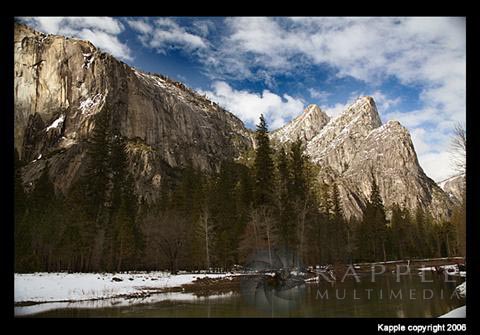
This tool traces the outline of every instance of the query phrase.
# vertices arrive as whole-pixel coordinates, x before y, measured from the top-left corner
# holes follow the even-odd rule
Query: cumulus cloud
[[[331,97],[331,92],[321,91],[314,88],[309,88],[308,91],[311,97],[311,98],[316,99],[322,102],[325,102],[330,95]]]
[[[305,106],[304,102],[300,99],[295,98],[286,94],[280,96],[273,93],[268,90],[264,90],[260,93],[251,92],[246,90],[237,90],[231,87],[228,83],[221,81],[217,81],[212,84],[212,90],[208,91],[201,91],[208,96],[211,100],[215,101],[233,113],[241,119],[251,125],[257,124],[261,113],[266,117],[269,123],[269,127],[272,131],[282,126],[293,117],[299,115],[303,110]]]
[[[451,145],[452,137],[451,132],[432,131],[424,128],[414,128],[410,130],[411,137],[418,156],[419,161],[425,172],[436,181],[440,181],[456,174],[455,163],[455,158],[449,149]],[[436,157],[437,162],[435,165],[433,157]]]
[[[127,20],[127,24],[134,30],[139,33],[139,37],[142,43],[146,46],[155,49],[161,53],[165,53],[168,48],[180,48],[190,52],[198,49],[202,49],[207,47],[206,43],[202,37],[198,35],[189,32],[172,19],[168,18],[159,18],[152,22],[144,19],[131,19]],[[204,34],[208,33],[208,23],[197,28]]]
[[[421,156],[422,155],[429,152],[430,148],[430,147],[427,143],[426,138],[427,132],[425,129],[421,128],[412,128],[414,129],[410,129],[410,133],[417,155]]]
[[[318,64],[329,64],[337,67],[340,76],[350,76],[369,82],[383,76],[392,75],[405,82],[415,82],[423,80],[438,80],[464,70],[462,65],[465,57],[465,33],[460,19],[450,18],[328,18],[292,19],[285,18],[229,18],[227,21],[232,33],[225,39],[228,43],[225,48],[240,55],[247,53],[255,55],[256,62],[270,68],[279,68],[283,70],[296,66],[294,56],[305,55],[310,62]],[[445,61],[453,67],[445,67]]]
[[[135,19],[137,20],[132,19],[128,19],[127,22],[130,27],[136,31],[142,34],[148,34],[152,32],[153,30],[153,28],[146,20],[142,19]]]
[[[397,105],[401,102],[401,98],[397,97],[393,98],[389,97],[381,91],[378,90],[368,95],[373,97],[376,103],[379,113],[383,113],[388,112],[392,108]]]
[[[26,17],[21,19],[34,28],[45,33],[62,35],[84,39],[91,41],[95,46],[107,52],[120,59],[127,61],[133,60],[132,51],[126,44],[121,42],[118,36],[124,31],[124,25],[117,19],[109,17]]]
[[[339,77],[349,76],[368,83],[376,85],[391,77],[395,78],[404,85],[422,87],[423,91],[420,97],[423,107],[422,117],[427,115],[431,109],[435,109],[435,118],[430,118],[430,122],[440,122],[445,119],[449,122],[465,120],[466,43],[464,18],[419,17],[403,18],[329,18],[230,18],[226,21],[231,32],[224,40],[222,54],[245,61],[245,67],[262,66],[273,72],[283,72],[301,68],[305,64],[327,65],[336,70]],[[376,101],[388,110],[395,105],[398,101],[384,101],[380,95]],[[242,75],[254,75],[253,71],[241,71]],[[416,111],[397,111],[399,113]]]
[[[454,175],[452,168],[452,162],[450,154],[447,152],[438,152],[432,151],[419,156],[419,160],[422,167],[425,173],[436,182],[439,182],[450,177]]]
[[[329,105],[321,108],[326,112],[326,114],[332,118],[336,118],[337,117],[348,107],[349,103],[335,103],[337,104]]]

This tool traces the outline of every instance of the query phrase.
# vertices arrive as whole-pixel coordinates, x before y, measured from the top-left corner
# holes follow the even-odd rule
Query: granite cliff
[[[96,48],[90,42],[37,32],[22,24],[16,24],[14,40],[15,62],[14,94],[15,98],[15,147],[26,164],[23,170],[23,179],[27,189],[34,184],[48,162],[50,174],[57,191],[66,193],[84,166],[86,142],[95,126],[95,115],[108,108],[111,112],[110,127],[117,129],[127,140],[129,168],[135,177],[135,192],[145,200],[154,200],[163,181],[173,169],[190,164],[203,171],[218,171],[222,160],[236,159],[254,148],[254,133],[245,127],[240,119],[184,85],[161,75],[146,73],[133,68]],[[319,165],[318,180],[328,184],[337,182],[346,217],[360,217],[370,192],[372,178],[376,179],[386,208],[396,203],[412,209],[419,206],[430,211],[437,217],[448,217],[452,202],[443,190],[425,174],[419,164],[408,130],[395,120],[382,124],[373,97],[361,97],[340,115],[332,119],[316,105],[311,105],[299,116],[283,127],[271,133],[272,140],[277,146],[300,138],[304,143],[306,152],[314,163]]]
[[[451,202],[440,187],[426,175],[419,164],[409,132],[398,121],[392,121],[382,124],[376,105],[372,97],[361,97],[345,109],[338,117],[331,119],[315,105],[311,105],[290,124],[272,133],[272,139],[278,144],[291,142],[299,138],[304,142],[306,152],[312,161],[320,166],[320,172],[317,177],[322,182],[328,184],[336,182],[339,188],[342,204],[347,217],[360,217],[371,190],[372,178],[375,178],[386,207],[391,207],[394,203],[412,209],[418,206],[433,213],[435,217],[449,217]]]
[[[15,146],[22,160],[28,163],[24,169],[24,181],[28,187],[41,173],[47,161],[50,167],[50,175],[57,189],[63,192],[67,191],[82,165],[82,160],[85,154],[85,143],[95,125],[94,116],[106,108],[111,110],[111,127],[117,129],[128,140],[129,164],[136,177],[136,193],[147,199],[155,198],[162,179],[169,170],[190,163],[196,168],[206,171],[218,170],[222,160],[234,159],[253,146],[253,135],[237,117],[180,83],[163,76],[141,72],[99,50],[91,42],[37,32],[22,24],[16,24],[14,37],[15,59]]]

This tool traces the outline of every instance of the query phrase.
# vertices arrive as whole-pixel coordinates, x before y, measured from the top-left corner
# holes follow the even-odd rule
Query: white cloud
[[[396,106],[401,102],[401,98],[400,97],[392,98],[387,97],[384,93],[378,90],[368,95],[373,97],[376,103],[378,111],[382,114],[388,112],[392,107]]]
[[[153,30],[153,28],[146,20],[140,19],[135,20],[131,19],[127,19],[127,24],[133,29],[138,32],[142,34],[148,34],[152,32]]]
[[[223,44],[220,52],[223,58],[234,58],[238,60],[238,67],[248,69],[239,72],[239,76],[252,76],[256,73],[248,70],[253,67],[263,66],[273,72],[282,72],[301,69],[304,62],[319,65],[328,65],[337,70],[337,76],[350,76],[368,83],[378,84],[392,76],[405,85],[420,85],[424,90],[420,98],[426,108],[435,108],[442,118],[449,117],[461,121],[465,119],[465,81],[466,77],[465,20],[461,18],[424,17],[402,18],[293,18],[240,18],[226,19],[231,34],[222,40]],[[229,70],[220,67],[216,70]],[[387,109],[394,105],[386,104]]]
[[[308,91],[310,95],[313,99],[317,99],[322,102],[325,102],[330,95],[331,97],[331,92],[321,91],[314,88],[309,88]]]
[[[203,37],[205,37],[209,35],[211,31],[215,30],[215,25],[212,21],[208,20],[194,20],[193,25],[197,34]]]
[[[277,95],[265,89],[262,93],[256,93],[243,90],[235,90],[227,83],[222,81],[218,81],[213,83],[211,91],[203,91],[202,94],[206,94],[211,100],[215,101],[233,113],[245,122],[253,124],[257,124],[261,113],[265,116],[269,122],[269,129],[273,130],[282,126],[291,118],[300,114],[303,110],[305,106],[302,100],[290,96],[286,94],[282,96]]]
[[[117,58],[128,61],[133,60],[132,52],[130,48],[119,40],[118,35],[124,31],[124,27],[120,21],[114,18],[108,17],[30,17],[21,19],[34,28],[45,33],[62,35],[84,39],[91,41],[95,46],[110,53]]]
[[[130,61],[134,58],[131,55],[130,49],[123,44],[119,41],[118,37],[109,34],[102,31],[97,31],[89,29],[83,29],[78,33],[78,37],[91,41],[95,45],[102,49],[119,58],[125,60]]]
[[[398,121],[408,128],[418,127],[423,124],[435,122],[437,118],[441,119],[441,115],[438,115],[437,109],[429,108],[425,108],[423,109],[410,111],[408,112],[400,112],[398,111],[387,113],[384,115],[386,119],[391,120],[396,120]]]
[[[452,160],[450,154],[447,152],[429,152],[418,156],[419,161],[425,173],[436,182],[439,182],[445,179],[454,175],[455,173],[452,167]]]
[[[152,22],[148,22],[142,19],[130,20],[126,20],[129,26],[140,34],[139,38],[145,46],[155,49],[161,53],[165,53],[166,49],[171,48],[181,48],[189,51],[193,51],[197,49],[202,49],[207,47],[207,45],[203,38],[187,31],[172,19],[168,18],[159,18]],[[203,34],[208,28],[203,27]]]
[[[425,129],[421,128],[415,128],[410,130],[410,133],[415,150],[418,156],[422,155],[425,153],[429,152],[429,146],[427,143],[425,138],[427,133]]]
[[[337,117],[348,107],[349,103],[344,104],[342,103],[336,103],[336,104],[328,106],[327,106],[324,108],[321,109],[328,113],[326,114],[332,118],[336,118]]]
[[[453,163],[452,156],[448,149],[451,139],[448,135],[440,132],[430,132],[422,128],[412,128],[410,133],[419,162],[426,174],[437,182],[441,181],[455,174]],[[442,151],[437,151],[431,148],[440,148],[445,149]]]

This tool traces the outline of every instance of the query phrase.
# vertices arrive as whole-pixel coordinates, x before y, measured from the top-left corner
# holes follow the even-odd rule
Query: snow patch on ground
[[[457,286],[455,290],[456,290],[456,291],[460,297],[465,298],[466,296],[466,281],[464,282],[458,286]]]
[[[458,266],[457,264],[454,264],[450,265],[446,265],[437,267],[439,268],[433,267],[422,267],[418,268],[418,271],[431,271],[435,272],[439,270],[445,271],[448,275],[452,275],[453,276],[457,275],[463,277],[467,276],[466,275],[466,271],[460,271]]]
[[[92,300],[69,302],[60,302],[44,303],[27,306],[21,306],[15,307],[15,316],[22,316],[31,315],[57,309],[76,308],[83,308],[87,309],[100,308],[119,307],[144,304],[150,304],[165,301],[195,301],[208,299],[211,300],[227,298],[233,295],[235,293],[231,292],[219,295],[211,295],[207,297],[203,296],[197,296],[191,293],[186,293],[173,292],[169,293],[165,293],[153,294],[149,296],[139,297],[125,297],[97,300]]]
[[[439,318],[466,318],[466,306],[462,306],[462,307],[457,308],[445,314],[440,316]]]
[[[167,288],[175,287],[179,287],[185,284],[190,283],[197,279],[206,277],[215,278],[225,277],[227,274],[191,274],[171,275],[165,272],[141,272],[133,274],[123,273],[45,273],[15,274],[14,279],[14,299],[15,303],[24,302],[67,302],[98,299],[103,299],[136,294],[152,292]],[[122,281],[113,281],[114,277]]]

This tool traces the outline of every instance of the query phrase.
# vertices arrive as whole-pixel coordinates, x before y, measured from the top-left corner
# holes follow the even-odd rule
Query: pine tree
[[[110,110],[106,109],[95,116],[95,125],[87,145],[87,166],[85,178],[88,182],[87,194],[91,204],[86,209],[96,218],[96,222],[102,227],[108,220],[109,195],[110,191],[112,174],[111,165],[112,144],[111,137],[111,129],[110,124],[111,114]]]
[[[274,202],[274,165],[272,157],[273,151],[270,145],[270,143],[267,124],[263,115],[261,115],[259,124],[257,126],[255,135],[257,148],[256,147],[256,152],[254,164],[255,176],[255,206],[258,207],[266,205],[269,206],[273,206]]]
[[[433,224],[432,219],[428,213],[424,212],[420,206],[418,206],[415,212],[415,222],[416,226],[415,243],[418,249],[418,256],[425,257],[433,257],[435,254],[440,255],[440,246],[437,233]]]
[[[27,224],[23,224],[25,214],[27,207],[26,203],[27,199],[23,186],[22,176],[21,173],[22,163],[19,158],[17,150],[15,148],[14,157],[14,196],[15,240],[15,271],[17,272],[22,271],[25,266],[25,260],[30,251],[27,242],[31,237],[30,236],[31,232]]]
[[[20,161],[18,152],[15,147],[14,154],[14,189],[15,221],[16,223],[20,222],[20,221],[24,214],[26,209],[26,195],[24,190],[22,177],[21,170],[23,166],[23,162]]]
[[[364,226],[362,233],[365,234],[359,238],[366,239],[365,251],[365,255],[368,259],[377,261],[380,260],[386,261],[386,252],[387,224],[385,211],[382,199],[374,176],[372,172],[372,188],[369,201],[367,203],[364,213],[362,226]]]
[[[289,168],[291,176],[290,198],[292,202],[293,214],[295,221],[297,232],[298,251],[297,252],[298,256],[297,263],[305,258],[306,254],[306,235],[310,221],[313,208],[318,206],[313,202],[314,198],[311,192],[311,187],[309,183],[308,163],[308,159],[304,152],[303,146],[301,141],[298,139],[291,143],[289,155]]]
[[[296,229],[292,198],[292,180],[290,172],[290,166],[288,157],[283,147],[278,152],[277,158],[278,180],[277,192],[278,196],[278,231],[280,242],[285,250],[289,250],[294,248],[296,240]]]
[[[56,198],[53,183],[50,181],[49,172],[48,162],[28,199],[27,206],[28,210],[22,220],[19,231],[20,252],[19,257],[22,258],[20,267],[28,271],[48,271],[56,241],[55,235],[57,228],[58,222],[56,222],[55,207],[58,203]]]
[[[133,267],[136,261],[142,253],[143,249],[143,240],[140,229],[137,222],[138,200],[135,194],[135,189],[133,177],[128,171],[128,160],[126,150],[126,143],[123,137],[118,132],[114,131],[113,134],[111,148],[112,148],[111,157],[110,168],[112,172],[111,220],[106,235],[113,240],[110,245],[112,249],[109,250],[112,254],[110,259],[115,262],[115,268],[118,270],[125,268]]]
[[[87,185],[84,179],[80,178],[71,188],[66,199],[65,216],[63,231],[59,246],[62,268],[69,271],[91,271],[95,270],[93,266],[93,252],[95,239],[97,232],[96,219],[94,215],[85,210],[90,204],[85,195],[87,194]]]
[[[114,223],[114,256],[116,272],[125,269],[133,269],[135,265],[134,261],[137,252],[137,248],[135,220],[133,213],[130,213],[126,199],[122,197],[120,205],[113,217]]]
[[[309,188],[307,184],[307,158],[304,154],[303,146],[301,141],[298,139],[291,143],[290,150],[290,168],[292,179],[291,185],[291,190],[293,197],[301,201],[303,201],[308,198]]]
[[[408,228],[406,225],[406,221],[402,212],[401,208],[396,204],[392,208],[392,215],[390,220],[392,232],[392,239],[391,252],[393,259],[404,259],[409,256],[410,256],[407,241]]]
[[[333,262],[345,262],[347,258],[347,252],[350,248],[347,238],[347,225],[345,220],[343,216],[343,213],[340,201],[340,196],[337,184],[335,182],[332,187],[331,201],[332,205],[332,213],[330,221],[332,225],[332,229],[331,229],[333,233],[331,237],[334,242],[333,247]]]

